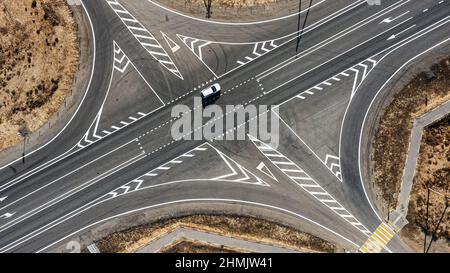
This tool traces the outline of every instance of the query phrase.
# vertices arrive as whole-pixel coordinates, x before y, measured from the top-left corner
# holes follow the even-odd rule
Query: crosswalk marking
[[[94,242],[93,244],[92,244],[88,246],[87,245],[87,249],[88,249],[90,253],[100,253],[100,251]]]
[[[363,245],[361,246],[359,250],[364,253],[379,253],[383,250],[393,237],[395,234],[394,230],[387,224],[383,222],[378,227],[371,235]]]

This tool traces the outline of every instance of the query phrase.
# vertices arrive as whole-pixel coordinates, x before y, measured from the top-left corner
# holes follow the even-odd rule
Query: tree
[[[206,10],[206,18],[211,18],[212,10],[212,0],[203,0]]]

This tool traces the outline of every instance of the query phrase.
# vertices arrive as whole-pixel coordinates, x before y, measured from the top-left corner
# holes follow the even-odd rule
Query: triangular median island
[[[169,37],[163,32],[161,30],[161,33],[163,37],[173,53],[174,53],[180,49],[180,46],[176,43]]]

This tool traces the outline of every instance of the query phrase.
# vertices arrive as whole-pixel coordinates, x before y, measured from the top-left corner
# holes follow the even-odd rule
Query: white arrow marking
[[[7,198],[9,197],[7,196],[3,197],[1,197],[0,200],[0,202],[2,202]]]
[[[387,18],[381,21],[380,24],[383,23],[390,23],[400,18],[409,13],[411,12],[409,11],[406,12],[394,18],[390,17]]]
[[[9,218],[15,214],[15,212],[13,213],[6,213],[1,216],[0,217],[0,218],[5,219]]]
[[[393,35],[391,36],[387,39],[388,41],[396,38],[396,35]]]
[[[387,39],[388,41],[394,39],[403,33],[415,27],[416,26],[415,24],[402,31],[398,33],[391,36]]]

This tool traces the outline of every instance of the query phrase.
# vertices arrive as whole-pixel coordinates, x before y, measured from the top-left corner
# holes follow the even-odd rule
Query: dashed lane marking
[[[280,46],[274,41],[276,40],[272,40],[270,41],[258,42],[254,44],[254,49],[253,47],[252,55],[246,56],[243,58],[246,60],[238,60],[237,63],[241,66],[245,65],[266,54],[278,48]]]
[[[0,219],[7,219],[11,217],[16,213],[14,212],[12,213],[6,213],[0,216]]]
[[[289,101],[294,98],[305,100],[316,94],[320,91],[326,91],[330,87],[336,83],[340,82],[342,79],[342,77],[349,77],[354,74],[354,80],[351,97],[352,97],[358,88],[360,84],[364,81],[368,74],[374,69],[377,64],[376,60],[370,58],[357,64],[346,70],[338,74],[333,76],[326,80],[297,95],[283,103],[281,105]],[[265,92],[266,94],[271,92],[277,88],[277,87],[269,91]]]
[[[153,178],[165,173],[165,172],[173,167],[173,166],[181,164],[184,162],[186,157],[190,159],[194,157],[199,153],[206,151],[208,147],[205,143],[197,147],[159,166],[146,173],[139,177],[116,189],[106,195],[106,198],[114,198],[140,189],[143,182],[150,178]]]

